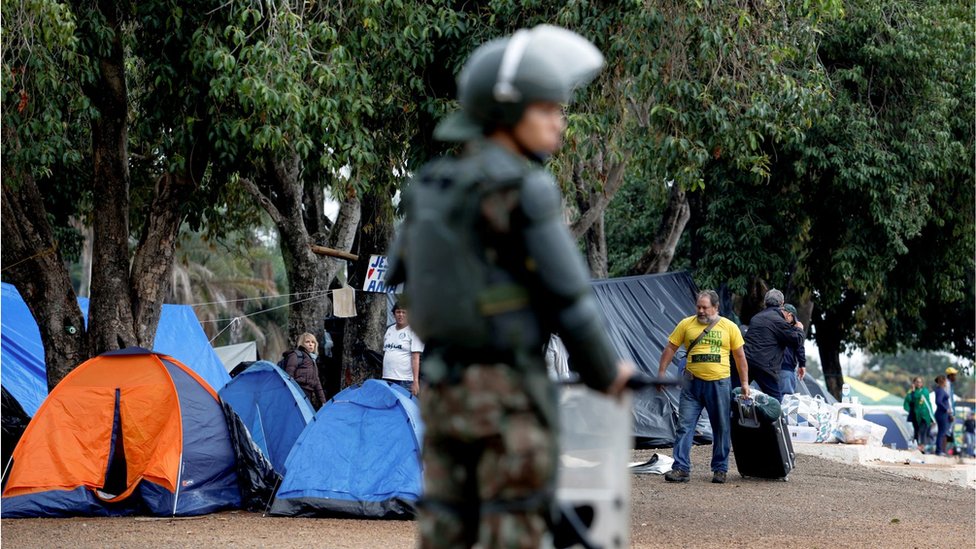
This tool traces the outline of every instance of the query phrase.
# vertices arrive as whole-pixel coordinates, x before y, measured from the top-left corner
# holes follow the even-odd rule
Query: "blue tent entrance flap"
[[[414,505],[422,492],[421,458],[420,454],[423,428],[415,399],[404,389],[379,380],[368,380],[361,385],[344,389],[321,408],[295,444],[285,464],[286,473],[271,509],[271,515],[288,516],[347,516],[363,518],[412,518],[415,514]]]
[[[596,280],[591,285],[607,321],[607,330],[612,343],[620,354],[633,360],[640,371],[656,376],[660,357],[671,333],[679,321],[695,313],[697,288],[688,272],[671,273]],[[675,440],[678,400],[681,388],[671,387],[662,393],[655,390],[640,391],[634,397],[634,432],[639,446],[655,448],[671,446]],[[704,411],[696,429],[696,442],[711,442],[711,427]],[[677,378],[683,367],[683,360],[678,359],[684,354],[679,352],[666,373]]]
[[[285,470],[285,461],[294,444],[315,413],[304,392],[292,378],[270,361],[257,361],[233,379],[219,391],[220,398],[231,406],[241,419],[265,457],[270,461],[276,471],[283,474]]]
[[[3,373],[3,385],[20,404],[29,416],[34,415],[48,394],[43,346],[37,325],[27,306],[14,286],[2,282],[2,301],[0,305],[0,367]],[[187,305],[163,304],[154,342],[153,351],[171,356],[188,366],[205,380],[215,390],[227,383],[231,378],[211,346],[192,308]],[[85,298],[78,298],[78,304],[87,322],[89,300]]]

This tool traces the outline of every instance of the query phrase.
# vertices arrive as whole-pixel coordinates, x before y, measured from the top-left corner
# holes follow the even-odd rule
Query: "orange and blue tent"
[[[110,516],[141,514],[160,516],[197,515],[240,506],[235,457],[223,411],[216,393],[199,375],[173,357],[134,347],[99,355],[79,365],[52,390],[30,422],[13,454],[9,472],[5,477],[0,513],[4,517]]]

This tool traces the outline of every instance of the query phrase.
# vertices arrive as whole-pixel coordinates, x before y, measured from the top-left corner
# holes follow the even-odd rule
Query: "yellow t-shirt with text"
[[[730,377],[730,353],[744,346],[744,340],[740,330],[735,323],[723,317],[719,317],[719,321],[693,348],[689,350],[685,369],[696,377],[703,380],[712,381]],[[698,337],[709,324],[699,324],[696,316],[691,316],[681,320],[669,337],[669,342],[679,347],[685,347]]]

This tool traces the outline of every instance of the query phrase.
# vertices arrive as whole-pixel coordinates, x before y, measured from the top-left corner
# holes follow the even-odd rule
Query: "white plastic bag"
[[[842,414],[837,419],[837,426],[835,429],[835,434],[839,442],[850,444],[860,444],[876,446],[881,446],[884,435],[887,429],[883,426],[875,424],[869,421]]]
[[[787,424],[795,426],[799,424],[798,412],[800,404],[799,400],[795,394],[786,394],[783,399],[782,406],[783,414],[787,420]]]

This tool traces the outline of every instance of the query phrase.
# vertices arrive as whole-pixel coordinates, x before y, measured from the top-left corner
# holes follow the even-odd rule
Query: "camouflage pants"
[[[429,387],[421,403],[426,429],[424,444],[425,491],[419,517],[420,548],[480,547],[485,548],[539,548],[551,545],[547,522],[556,463],[556,434],[545,424],[525,387],[525,377],[506,365],[468,365],[458,384],[440,384]]]

